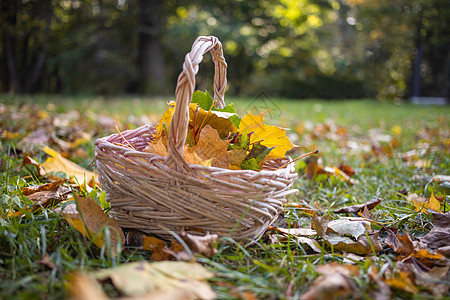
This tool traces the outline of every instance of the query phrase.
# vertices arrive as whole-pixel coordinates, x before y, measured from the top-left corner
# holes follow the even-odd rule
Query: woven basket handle
[[[221,108],[225,107],[224,99],[224,95],[227,83],[226,74],[226,69],[227,65],[223,56],[222,44],[215,36],[199,36],[194,42],[190,51],[185,57],[185,61],[183,64],[183,70],[179,76],[175,93],[176,99],[176,105],[174,114],[171,120],[168,141],[168,155],[166,164],[176,169],[185,170],[189,170],[189,166],[184,159],[184,147],[187,135],[189,120],[189,105],[191,101],[195,87],[195,76],[198,72],[200,63],[203,59],[203,55],[210,50],[215,65],[214,86],[214,97],[217,101],[214,107]]]

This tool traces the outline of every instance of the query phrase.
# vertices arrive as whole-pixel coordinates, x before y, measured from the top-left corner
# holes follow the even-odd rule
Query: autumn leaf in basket
[[[189,121],[188,144],[192,145],[197,143],[200,132],[206,125],[208,125],[217,130],[222,139],[226,138],[231,134],[238,132],[239,118],[237,117],[233,104],[229,105],[222,109],[218,109],[213,106],[213,101],[208,92],[204,93],[200,91],[196,91],[189,106]],[[164,112],[159,123],[156,125],[157,132],[155,140],[156,141],[162,136],[167,136],[171,120],[175,110],[176,102],[173,101],[169,103],[170,107]]]
[[[245,116],[242,119],[239,126],[239,132],[252,132],[250,139],[250,144],[253,144],[259,142],[264,146],[272,149],[267,156],[267,160],[268,159],[284,158],[287,151],[291,149],[294,145],[289,139],[286,134],[286,129],[276,126],[264,124],[264,117],[267,111],[260,114],[256,115],[249,113]]]
[[[210,166],[224,168],[228,168],[228,160],[227,155],[228,145],[229,141],[221,139],[217,130],[213,128],[209,125],[207,125],[201,130],[199,138],[197,144],[191,147],[185,147],[184,154],[185,159],[188,163],[192,163],[197,164],[206,165],[210,164]]]
[[[287,151],[294,146],[286,135],[286,129],[275,126],[264,124],[264,113],[258,115],[248,114],[241,119],[237,116],[233,103],[221,109],[215,108],[213,98],[206,92],[196,91],[189,106],[189,123],[184,158],[189,163],[216,167],[233,169],[260,170],[263,163],[269,159],[284,158]],[[154,140],[144,151],[150,152],[163,156],[167,156],[167,138],[171,120],[175,110],[176,102],[169,102],[170,107],[163,114],[157,126],[157,132]]]

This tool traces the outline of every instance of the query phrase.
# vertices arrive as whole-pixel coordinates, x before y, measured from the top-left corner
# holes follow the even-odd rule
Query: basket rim
[[[151,125],[147,124],[139,127],[135,129],[129,129],[119,133],[113,133],[107,136],[102,137],[95,140],[95,148],[101,148],[101,143],[106,143],[116,148],[122,150],[126,150],[126,152],[139,154],[139,156],[151,156],[156,158],[160,158],[165,165],[168,165],[164,162],[167,158],[166,156],[162,156],[154,153],[141,151],[134,149],[121,145],[116,144],[108,140],[111,138],[120,136],[122,137],[127,134],[140,131],[147,129],[155,128],[156,127]],[[209,166],[205,166],[186,162],[192,170],[199,169],[206,169],[223,173],[238,174],[244,174],[254,173],[255,175],[260,174],[268,174],[272,173],[281,176],[281,173],[286,173],[287,170],[290,173],[296,173],[295,168],[291,168],[292,164],[288,164],[283,168],[278,169],[274,170],[263,169],[259,170],[235,170],[217,167]],[[282,160],[290,162],[292,161],[292,158],[286,155]],[[268,161],[277,161],[272,159]],[[284,164],[287,162],[283,162],[282,166]]]

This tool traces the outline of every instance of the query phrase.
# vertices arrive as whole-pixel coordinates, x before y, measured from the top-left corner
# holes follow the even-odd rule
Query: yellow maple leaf
[[[219,135],[217,130],[213,128],[209,125],[207,125],[201,130],[198,142],[195,146],[191,147],[185,147],[185,158],[188,163],[189,157],[195,153],[201,160],[205,162],[212,159],[211,164],[212,167],[228,168],[228,160],[227,155],[228,145],[229,141],[221,139]],[[206,165],[203,163],[199,163],[194,161],[193,163],[201,164]]]
[[[423,209],[429,209],[435,211],[439,213],[443,213],[442,212],[440,209],[441,205],[439,201],[435,198],[434,194],[432,193],[428,202],[425,202],[413,200],[412,201],[415,207],[415,211],[417,212],[422,211],[427,211]]]
[[[250,144],[261,141],[261,145],[269,148],[274,147],[266,157],[274,159],[279,158],[284,158],[287,151],[291,149],[294,145],[289,139],[286,135],[286,130],[277,126],[269,125],[264,124],[264,118],[265,112],[258,115],[254,115],[249,113],[243,117],[240,123],[239,128],[239,132],[245,132],[249,133],[253,132],[250,137]]]

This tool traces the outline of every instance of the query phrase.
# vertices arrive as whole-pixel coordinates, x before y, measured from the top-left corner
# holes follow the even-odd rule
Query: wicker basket
[[[293,164],[283,165],[290,161],[290,158],[267,161],[261,171],[245,170],[233,170],[189,164],[184,160],[183,156],[189,120],[189,106],[195,87],[195,76],[205,53],[210,51],[215,64],[214,95],[218,101],[216,107],[220,108],[224,106],[224,93],[226,86],[226,66],[220,41],[214,36],[200,36],[195,41],[190,52],[186,55],[183,70],[179,76],[175,93],[177,105],[170,126],[170,132],[168,138],[168,158],[142,151],[153,138],[156,132],[155,127],[146,126],[98,139],[95,144],[95,152],[100,181],[118,223],[124,228],[140,230],[148,234],[156,234],[166,238],[169,234],[167,228],[176,232],[184,230],[196,234],[211,232],[232,237],[237,240],[258,238],[276,219],[288,195],[298,191],[291,188],[296,175]]]

